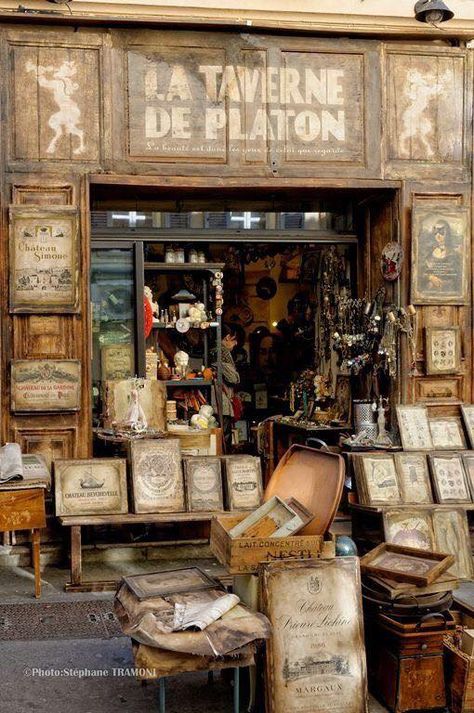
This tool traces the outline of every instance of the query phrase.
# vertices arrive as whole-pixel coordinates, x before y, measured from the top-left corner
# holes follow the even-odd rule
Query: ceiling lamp
[[[414,6],[415,18],[416,20],[436,26],[440,23],[447,21],[453,18],[454,14],[442,0],[418,0]]]

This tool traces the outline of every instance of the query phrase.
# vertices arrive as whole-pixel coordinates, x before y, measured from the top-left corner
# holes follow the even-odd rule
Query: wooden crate
[[[474,657],[469,657],[457,648],[450,638],[447,638],[444,643],[445,671],[449,708],[452,713],[474,713]]]
[[[333,540],[325,540],[323,535],[301,536],[297,535],[280,538],[230,538],[229,531],[243,520],[243,516],[227,515],[213,517],[211,524],[210,546],[213,553],[222,565],[226,567],[230,574],[249,574],[257,572],[258,566],[261,562],[283,559],[291,559],[330,558],[335,556],[335,544]]]

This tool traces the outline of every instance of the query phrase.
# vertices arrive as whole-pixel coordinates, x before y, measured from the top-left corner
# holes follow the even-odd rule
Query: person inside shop
[[[222,425],[224,441],[227,453],[230,451],[232,443],[232,429],[233,421],[239,417],[239,400],[235,393],[234,388],[240,381],[240,376],[235,364],[232,353],[237,345],[238,340],[236,332],[230,325],[224,323],[222,327],[221,355],[222,375],[223,384],[222,391]],[[217,362],[213,366],[217,371]]]

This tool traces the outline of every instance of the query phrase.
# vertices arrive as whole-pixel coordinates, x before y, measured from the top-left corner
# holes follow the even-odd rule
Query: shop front
[[[2,439],[19,445],[24,456],[39,456],[53,473],[54,497],[46,496],[49,542],[71,538],[71,590],[111,588],[112,583],[82,581],[81,535],[118,526],[133,538],[177,542],[208,539],[212,523],[214,552],[232,575],[258,571],[250,553],[232,568],[226,558],[243,536],[239,520],[274,495],[301,499],[299,550],[286,541],[271,559],[296,558],[289,568],[270,567],[262,579],[270,621],[282,621],[277,599],[305,588],[315,598],[324,589],[321,607],[332,607],[330,595],[347,585],[348,595],[329,625],[352,637],[349,658],[338,652],[337,635],[325,660],[312,659],[303,642],[285,658],[286,631],[277,631],[270,647],[285,683],[275,679],[269,710],[290,710],[285,700],[312,697],[321,678],[334,677],[328,706],[346,710],[362,711],[365,676],[357,560],[324,560],[334,545],[329,534],[347,473],[343,527],[349,527],[349,505],[354,513],[354,535],[361,554],[384,541],[443,554],[435,575],[417,581],[426,588],[451,566],[445,588],[473,577],[470,531],[474,498],[472,364],[471,206],[472,202],[472,52],[460,41],[419,37],[416,41],[330,37],[187,29],[2,25],[2,242]],[[263,520],[246,524],[255,537],[273,537],[268,511]],[[375,660],[368,665],[384,701],[394,708]],[[320,466],[310,458],[322,458],[324,477],[310,493],[304,481]],[[296,632],[313,605],[291,614]],[[382,628],[369,634],[382,641]]]

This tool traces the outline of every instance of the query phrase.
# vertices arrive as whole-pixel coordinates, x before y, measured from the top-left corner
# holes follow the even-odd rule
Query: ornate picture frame
[[[191,512],[197,511],[220,512],[224,511],[222,478],[221,469],[221,461],[219,457],[207,456],[190,456],[183,459],[187,510]]]
[[[405,451],[427,451],[432,450],[433,446],[428,421],[428,412],[426,406],[422,405],[396,405],[396,411],[402,445]]]
[[[72,359],[30,359],[26,360],[13,360],[11,364],[11,411],[18,413],[39,413],[79,411],[81,406],[81,361]]]
[[[433,486],[438,504],[472,503],[471,494],[463,464],[462,456],[458,453],[434,453],[428,455]]]
[[[425,453],[409,452],[400,452],[394,454],[395,463],[402,500],[404,504],[429,504],[434,503],[429,472],[429,467]]]
[[[176,439],[161,438],[157,439],[143,439],[132,441],[130,447],[131,481],[133,512],[138,513],[168,513],[185,511],[185,500],[180,441]]]
[[[430,431],[434,450],[464,450],[467,446],[462,425],[461,419],[455,416],[449,417],[449,416],[444,417],[430,418],[429,422]]]
[[[382,453],[354,454],[353,458],[359,502],[364,505],[376,505],[401,504],[402,500],[394,458],[392,454]]]
[[[460,328],[455,326],[447,327],[440,327],[434,326],[425,328],[425,353],[426,375],[454,375],[459,373],[461,368],[461,335]]]
[[[55,505],[57,516],[104,515],[128,513],[126,460],[117,458],[98,458],[96,459],[59,459],[54,461]]]
[[[414,205],[412,213],[412,256],[411,301],[415,304],[464,304],[469,301],[470,249],[470,238],[469,211],[467,207],[431,201],[420,202]]]
[[[10,265],[9,300],[11,313],[78,313],[80,309],[79,298],[79,213],[77,208],[71,206],[49,207],[22,206],[12,205],[9,210],[10,224],[9,248],[10,252]]]

